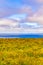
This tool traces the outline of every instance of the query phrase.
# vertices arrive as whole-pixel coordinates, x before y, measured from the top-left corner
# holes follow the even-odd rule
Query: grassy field
[[[0,39],[0,65],[43,65],[43,39]]]

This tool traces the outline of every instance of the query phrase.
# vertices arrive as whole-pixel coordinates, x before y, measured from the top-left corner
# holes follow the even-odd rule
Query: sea
[[[9,34],[5,35],[1,35],[0,33],[0,38],[43,38],[43,34],[23,34],[17,35],[13,34],[9,35],[11,34],[7,35]]]

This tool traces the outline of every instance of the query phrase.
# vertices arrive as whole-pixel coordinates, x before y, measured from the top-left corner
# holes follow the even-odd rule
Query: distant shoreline
[[[17,35],[11,34],[13,35],[9,34],[10,35],[6,34],[8,35],[0,35],[0,38],[43,38],[43,34],[23,34]]]

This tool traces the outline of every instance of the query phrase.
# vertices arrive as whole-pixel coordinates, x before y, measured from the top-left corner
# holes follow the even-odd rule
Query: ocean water
[[[17,35],[11,34],[13,35],[0,35],[0,38],[43,38],[43,34],[25,34]]]

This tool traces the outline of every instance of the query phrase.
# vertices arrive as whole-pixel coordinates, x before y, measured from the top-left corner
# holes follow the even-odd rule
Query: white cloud
[[[0,20],[0,25],[9,25],[9,26],[14,24],[14,27],[18,22],[16,20],[12,20],[3,18]]]
[[[25,19],[26,15],[27,14],[14,14],[16,15],[12,15],[7,18],[15,20],[19,21],[23,19]]]
[[[19,27],[18,28],[19,24],[22,24],[13,20],[6,19],[2,19],[1,21],[0,19],[0,33],[5,33],[9,34],[13,33],[14,35],[14,33],[19,34],[24,33],[22,34],[28,33],[26,34],[31,33],[43,33],[43,28],[39,27],[38,28],[37,26],[38,25],[34,23],[32,26],[32,23],[28,23],[28,27],[30,25],[30,26],[34,27],[36,26],[36,27],[36,28],[31,28],[29,27],[25,28],[23,27]],[[24,23],[25,27],[27,24],[25,25]],[[10,26],[8,27],[6,27],[6,26]],[[4,28],[3,26],[4,26],[5,26]],[[23,25],[21,25],[21,26],[22,26]],[[35,25],[35,26],[34,26],[34,25]]]
[[[35,13],[34,12],[32,16],[28,16],[26,17],[26,21],[39,23],[39,24],[43,24],[43,6],[42,6],[39,8],[38,9]]]
[[[41,24],[43,24],[43,16],[34,16],[34,15],[30,17],[27,17],[27,21],[34,22]]]

